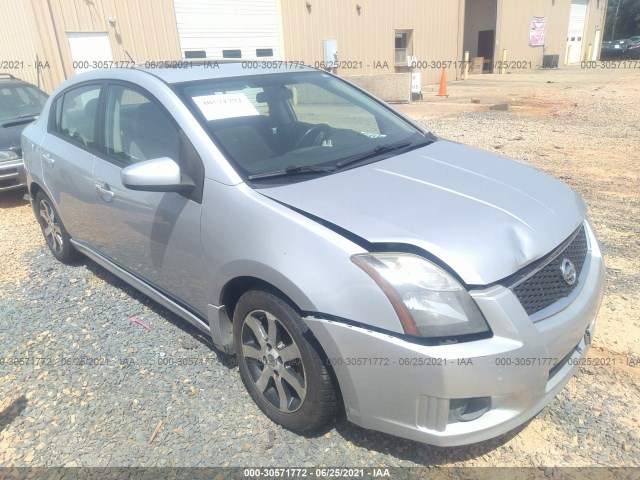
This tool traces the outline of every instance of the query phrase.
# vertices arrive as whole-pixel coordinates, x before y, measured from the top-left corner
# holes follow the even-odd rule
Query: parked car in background
[[[640,59],[640,36],[629,37],[629,42],[625,51],[624,56],[625,58],[634,59]]]
[[[600,59],[603,60],[619,59],[623,57],[626,51],[629,44],[630,43],[628,39],[619,39],[612,41],[604,41],[601,48]]]
[[[342,402],[348,419],[363,427],[442,446],[467,444],[493,437],[519,426],[546,406],[571,378],[589,347],[604,286],[604,262],[582,198],[569,187],[534,168],[499,155],[441,139],[366,92],[325,71],[283,63],[272,68],[256,61],[186,69],[123,69],[94,71],[73,76],[52,94],[39,119],[22,133],[32,208],[53,256],[66,263],[79,251],[211,336],[218,349],[237,356],[240,375],[251,397],[270,419],[296,432],[314,431],[331,420]]]
[[[36,87],[9,74],[0,73],[0,192],[26,186],[26,176],[23,165],[21,145],[21,133],[25,126],[32,122],[40,113],[48,97],[46,93]]]

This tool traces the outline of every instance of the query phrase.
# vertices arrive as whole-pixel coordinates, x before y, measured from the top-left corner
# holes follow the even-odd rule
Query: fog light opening
[[[491,397],[474,397],[476,398],[456,399],[451,399],[449,409],[449,423],[458,422],[467,422],[475,420],[479,418],[491,409]]]

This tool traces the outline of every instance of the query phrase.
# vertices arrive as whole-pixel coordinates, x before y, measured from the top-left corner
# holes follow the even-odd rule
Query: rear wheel
[[[336,412],[336,394],[330,375],[314,347],[305,338],[311,332],[293,308],[280,298],[266,291],[254,290],[246,293],[239,299],[234,316],[234,338],[241,377],[252,398],[263,412],[273,421],[294,432],[303,433],[314,431],[321,427],[334,417]]]
[[[71,244],[70,237],[51,202],[49,198],[41,191],[36,194],[35,208],[36,216],[41,228],[43,235],[50,250],[56,259],[64,263],[70,263],[78,257],[78,253]]]

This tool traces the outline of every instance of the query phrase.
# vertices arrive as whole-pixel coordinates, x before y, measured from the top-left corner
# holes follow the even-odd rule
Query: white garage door
[[[584,31],[587,9],[587,0],[572,0],[570,12],[570,16],[567,39],[568,64],[580,62],[583,41]]]
[[[281,59],[279,12],[276,0],[174,0],[179,39],[183,57],[196,57],[205,54],[207,58]]]

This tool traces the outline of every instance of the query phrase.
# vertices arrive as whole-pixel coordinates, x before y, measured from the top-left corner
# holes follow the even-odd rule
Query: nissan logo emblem
[[[568,258],[564,258],[561,263],[560,269],[563,278],[566,283],[570,286],[575,283],[577,278],[577,274],[575,266]]]

